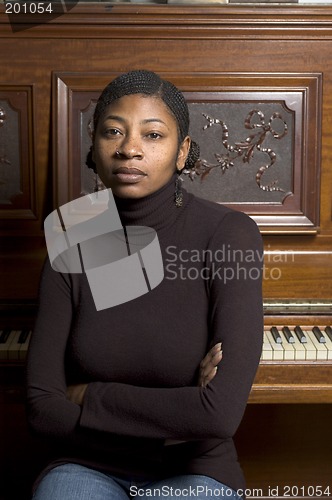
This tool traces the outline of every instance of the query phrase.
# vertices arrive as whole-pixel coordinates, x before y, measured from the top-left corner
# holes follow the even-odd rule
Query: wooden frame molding
[[[9,85],[0,85],[0,201],[0,215],[2,219],[36,219],[35,181],[34,170],[34,142],[33,119],[33,86]]]
[[[236,209],[247,212],[255,219],[263,232],[272,233],[315,233],[319,226],[321,104],[322,78],[321,74],[266,73],[262,74],[234,73],[169,73],[161,72],[162,76],[174,82],[183,92],[188,102],[190,110],[198,106],[200,116],[212,114],[219,122],[211,151],[201,151],[201,158],[206,158],[210,152],[210,165],[214,157],[224,156],[228,162],[221,175],[216,170],[202,181],[198,178],[193,182],[185,175],[185,185],[187,189],[202,197],[231,206]],[[115,77],[118,73],[53,73],[53,127],[55,204],[58,206],[91,191],[94,182],[92,173],[85,166],[85,158],[91,143],[89,132],[89,124],[97,98],[105,85]],[[247,131],[243,128],[232,144],[240,141],[245,152],[237,155],[231,154],[222,146],[220,122],[229,105],[232,109],[227,113],[239,115],[243,123],[248,123],[248,114],[252,113]],[[271,149],[273,136],[282,139],[287,126],[288,144],[286,156]],[[274,187],[273,169],[278,173],[283,172],[283,180]],[[272,177],[262,163],[271,163],[272,153],[276,164],[271,167]],[[264,154],[256,147],[259,143],[262,149],[267,135],[271,135]],[[273,128],[274,117],[278,127],[278,133]],[[260,156],[258,163],[250,160]],[[201,134],[200,129],[196,127],[195,134]],[[249,136],[254,137],[250,145]],[[251,179],[247,179],[251,168]],[[220,166],[216,160],[214,167]],[[204,146],[206,137],[201,142]]]
[[[15,15],[14,29],[8,24],[8,16],[5,12],[5,5],[0,3],[0,25],[4,24],[4,29],[0,31],[0,37],[15,36],[20,37],[20,32],[24,30],[27,38],[41,38],[46,35],[50,38],[56,38],[69,31],[72,36],[82,36],[86,38],[127,38],[172,39],[224,39],[230,37],[234,39],[271,39],[280,40],[280,30],[287,30],[287,39],[322,39],[331,38],[332,15],[330,6],[318,5],[243,5],[165,5],[95,2],[89,3],[79,2],[76,6],[62,14],[62,10],[54,15],[36,14],[32,15],[20,14]],[[316,22],[311,22],[314,17]]]

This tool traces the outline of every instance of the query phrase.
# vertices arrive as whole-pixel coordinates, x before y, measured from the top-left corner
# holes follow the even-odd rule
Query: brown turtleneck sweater
[[[115,199],[123,225],[143,225],[153,227],[157,232],[163,256],[165,275],[162,283],[150,292],[129,302],[97,312],[85,274],[63,274],[53,271],[47,261],[41,280],[39,311],[30,347],[27,366],[28,418],[32,430],[50,440],[54,459],[45,470],[65,462],[75,462],[110,473],[133,478],[152,479],[179,474],[200,474],[210,476],[236,490],[244,487],[244,480],[234,447],[232,438],[241,420],[260,357],[263,326],[261,287],[262,241],[256,225],[248,216],[225,207],[199,199],[184,191],[183,207],[177,208],[174,202],[174,179],[155,193],[139,200]],[[214,380],[205,388],[197,387],[199,364],[211,346],[222,341],[223,357]],[[66,399],[67,383],[89,383],[82,408]],[[164,446],[166,439],[184,440],[182,444]]]

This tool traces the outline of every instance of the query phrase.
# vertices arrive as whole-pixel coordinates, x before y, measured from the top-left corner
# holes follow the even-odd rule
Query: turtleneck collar
[[[115,202],[118,209],[122,224],[125,226],[132,225],[142,225],[154,228],[156,231],[160,232],[173,225],[178,217],[180,216],[188,201],[188,194],[183,188],[183,204],[180,208],[175,205],[175,182],[178,174],[174,174],[170,181],[155,192],[142,198],[136,199],[130,198],[120,198],[114,195]]]

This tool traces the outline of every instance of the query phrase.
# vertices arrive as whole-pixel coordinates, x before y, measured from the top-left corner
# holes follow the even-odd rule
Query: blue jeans
[[[40,482],[32,500],[126,500],[130,499],[145,500],[157,499],[162,500],[176,499],[181,500],[215,500],[219,499],[228,500],[242,500],[232,489],[207,476],[199,475],[189,475],[177,476],[158,481],[143,482],[121,479],[80,465],[68,463],[64,465],[58,466],[48,472]]]

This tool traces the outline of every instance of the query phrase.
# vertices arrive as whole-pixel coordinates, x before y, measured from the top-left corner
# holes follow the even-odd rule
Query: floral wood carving
[[[182,89],[189,108],[190,118],[189,136],[201,147],[201,164],[196,164],[196,169],[183,176],[183,187],[194,196],[248,213],[266,233],[314,233],[319,224],[320,150],[322,74],[313,73],[304,74],[292,73],[251,74],[233,73],[220,74],[204,73],[175,73],[161,75]],[[86,168],[85,162],[91,143],[88,124],[101,90],[117,74],[73,73],[54,73],[54,81],[56,113],[53,125],[56,132],[56,154],[55,159],[57,204],[61,205],[83,194],[94,192],[95,180],[92,170]],[[205,170],[203,160],[212,168],[204,177],[204,182],[192,182],[189,173],[195,179],[201,178]],[[223,176],[222,161],[215,152],[226,160]],[[223,121],[229,136],[216,119]],[[216,122],[211,124],[204,114]],[[252,114],[256,109],[262,114]],[[275,191],[267,191],[269,185]],[[245,117],[249,117],[245,128]],[[266,147],[269,152],[262,152]]]
[[[253,109],[246,117],[244,123],[245,128],[255,131],[243,141],[236,141],[232,145],[229,140],[229,131],[226,123],[217,118],[213,118],[203,112],[203,115],[208,122],[203,128],[204,131],[213,126],[221,126],[221,141],[226,151],[222,153],[213,153],[218,163],[212,164],[203,159],[199,159],[196,163],[193,169],[186,169],[182,172],[190,177],[192,181],[199,176],[203,180],[214,168],[220,168],[223,175],[230,167],[233,167],[236,160],[241,158],[243,163],[249,164],[255,155],[255,150],[264,153],[268,156],[268,161],[257,170],[256,175],[256,183],[260,190],[269,192],[274,191],[286,192],[278,184],[278,178],[265,185],[262,178],[266,171],[274,165],[277,159],[276,153],[269,147],[264,147],[263,143],[268,135],[272,135],[273,139],[280,140],[287,134],[288,130],[287,124],[279,112],[274,112],[267,122],[264,114],[261,110]]]

